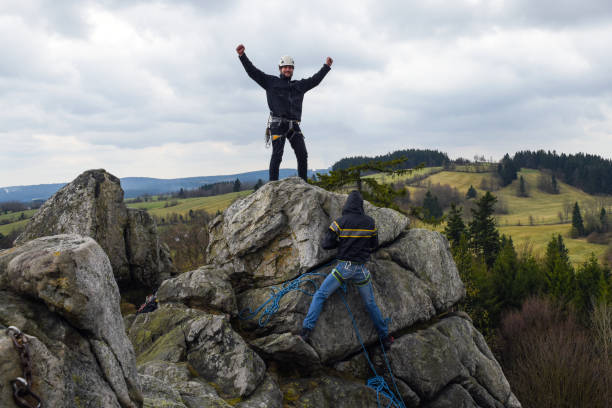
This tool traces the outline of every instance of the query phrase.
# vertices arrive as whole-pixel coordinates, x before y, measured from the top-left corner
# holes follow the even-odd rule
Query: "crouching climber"
[[[308,340],[321,312],[324,303],[327,298],[346,282],[354,283],[357,288],[386,351],[390,349],[393,338],[388,333],[387,323],[383,318],[375,300],[371,280],[371,275],[365,265],[369,258],[370,254],[378,245],[378,236],[374,220],[365,214],[363,207],[363,199],[359,191],[352,191],[349,195],[343,208],[341,217],[333,222],[327,231],[322,245],[324,249],[338,248],[337,255],[338,264],[325,279],[315,294],[303,323],[300,336],[304,341]]]

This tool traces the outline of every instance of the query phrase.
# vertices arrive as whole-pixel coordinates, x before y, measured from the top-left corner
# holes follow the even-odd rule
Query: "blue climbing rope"
[[[285,283],[281,286],[275,286],[270,288],[271,294],[267,301],[265,302],[254,311],[250,308],[243,309],[239,314],[239,318],[243,320],[249,320],[257,315],[264,309],[258,321],[259,327],[264,327],[269,321],[274,314],[278,311],[281,298],[286,294],[292,291],[299,291],[312,297],[318,288],[317,282],[313,278],[317,276],[324,277],[327,275],[316,272],[331,265],[333,261],[318,268],[312,272],[305,273],[292,280]],[[303,284],[311,284],[314,290],[311,292],[307,291],[300,286]]]
[[[379,408],[382,407],[380,396],[383,395],[389,402],[385,408],[406,408],[405,404],[398,389],[387,358],[381,338],[379,337],[380,343],[387,369],[390,374],[396,393],[394,394],[383,377],[378,374],[370,358],[360,334],[354,317],[344,295],[347,291],[346,282],[341,286],[343,293],[341,293],[342,300],[346,307],[352,322],[357,337],[360,343],[367,361],[375,376],[367,380],[366,385],[376,391],[377,395],[377,401]]]
[[[294,279],[285,283],[279,287],[277,286],[270,288],[271,292],[270,297],[254,311],[250,308],[246,308],[241,311],[239,315],[240,320],[250,320],[264,310],[258,321],[259,327],[264,327],[278,310],[280,301],[284,295],[292,291],[299,291],[312,297],[318,288],[317,282],[314,279],[315,276],[324,277],[326,275],[316,272],[331,265],[333,261],[318,268],[312,272],[305,273]],[[344,295],[347,291],[346,283],[343,283],[341,287],[344,293],[341,292],[342,299],[347,309],[357,336],[369,365],[375,376],[367,380],[367,386],[376,391],[378,407],[381,408],[381,395],[385,397],[389,402],[385,408],[406,408],[405,404],[400,394],[393,375],[382,343],[382,339],[379,338],[386,366],[390,374],[395,390],[396,394],[393,393],[383,377],[378,375],[374,366],[368,354],[363,341],[358,330],[355,319],[347,302]],[[311,292],[307,291],[300,286],[305,283],[312,285],[314,290]]]

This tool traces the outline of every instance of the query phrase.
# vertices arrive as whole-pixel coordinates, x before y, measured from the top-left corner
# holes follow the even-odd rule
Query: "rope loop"
[[[313,279],[316,277],[324,277],[324,274],[312,272],[302,274],[298,277],[279,286],[270,287],[270,296],[267,301],[262,304],[254,311],[249,307],[242,310],[239,314],[239,318],[243,320],[247,320],[251,319],[257,315],[263,310],[263,312],[259,318],[258,323],[260,327],[265,327],[272,317],[280,309],[280,301],[284,295],[292,291],[298,291],[312,297],[318,288],[317,282]],[[312,285],[313,290],[309,291],[301,287],[303,284]],[[318,269],[323,269],[326,265]]]

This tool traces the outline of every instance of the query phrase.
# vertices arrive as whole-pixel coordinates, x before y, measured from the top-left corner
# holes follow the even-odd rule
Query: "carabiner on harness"
[[[271,115],[269,115],[267,122],[265,133],[265,147],[268,148],[270,147],[271,143],[271,131],[270,127],[271,123]]]

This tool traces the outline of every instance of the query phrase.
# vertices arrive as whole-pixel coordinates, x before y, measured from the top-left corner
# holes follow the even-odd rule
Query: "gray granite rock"
[[[138,407],[142,405],[142,397],[136,374],[134,350],[126,335],[119,307],[119,293],[108,258],[102,249],[93,239],[76,235],[60,235],[41,238],[28,242],[21,246],[0,252],[0,290],[5,294],[0,299],[0,323],[5,326],[14,325],[38,339],[33,341],[39,351],[35,354],[46,366],[54,369],[48,372],[44,368],[38,371],[44,380],[41,384],[41,396],[46,400],[55,401],[48,406],[66,407],[73,406],[75,400],[94,401],[105,401],[106,406]],[[82,390],[91,389],[96,385],[100,390],[90,395]],[[63,390],[59,398],[56,390]]]
[[[308,184],[298,178],[292,178],[280,181],[268,183],[252,194],[235,202],[221,215],[211,222],[207,262],[218,264],[231,264],[233,271],[233,278],[239,290],[248,287],[262,287],[286,281],[332,259],[334,255],[333,251],[323,250],[320,245],[327,229],[332,221],[339,217],[347,196],[328,192],[322,189]],[[408,219],[401,214],[389,209],[375,207],[366,202],[364,206],[366,213],[374,218],[378,226],[380,244],[385,244],[395,239],[408,224]]]
[[[186,340],[188,347],[187,360],[206,381],[216,384],[221,396],[228,397],[244,397],[250,395],[259,385],[264,377],[266,367],[264,362],[246,343],[238,334],[234,332],[229,322],[224,316],[216,315],[205,315],[190,322],[186,336]]]
[[[175,303],[181,303],[190,307],[205,310],[215,309],[229,314],[236,315],[237,311],[236,301],[232,285],[229,279],[228,272],[222,268],[211,265],[207,265],[196,270],[184,273],[175,278],[166,280],[162,283],[157,293],[157,298],[160,303],[174,302]]]
[[[20,245],[35,238],[63,234],[76,234],[93,238],[104,250],[110,260],[115,278],[120,286],[144,285],[155,289],[162,280],[177,273],[170,259],[168,249],[159,242],[155,224],[151,217],[143,210],[128,209],[123,201],[123,192],[118,178],[101,169],[86,171],[47,200],[27,224],[23,233],[16,239],[15,244]]]

